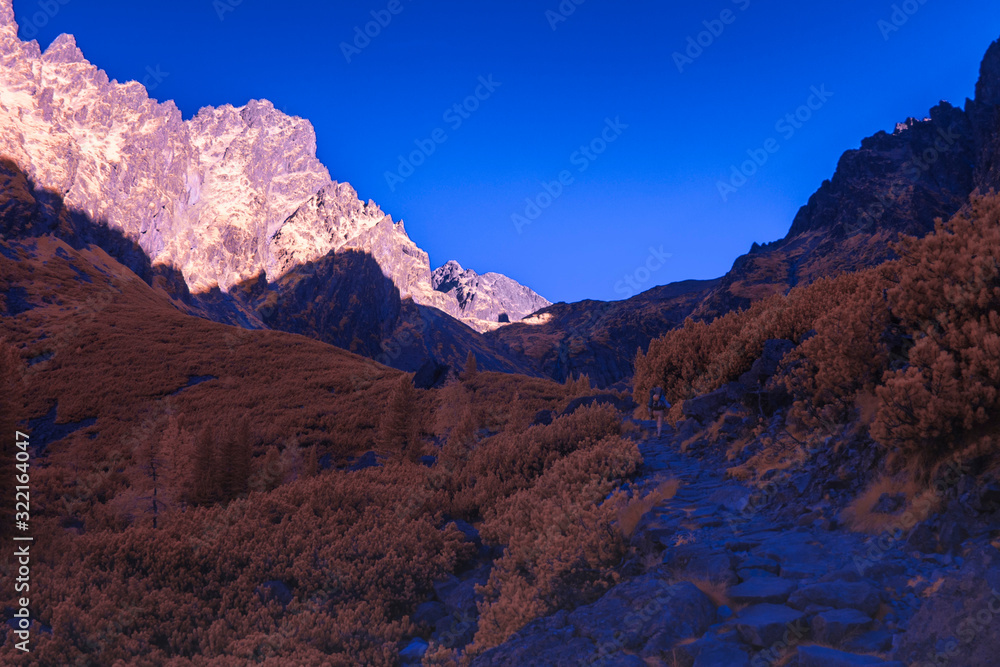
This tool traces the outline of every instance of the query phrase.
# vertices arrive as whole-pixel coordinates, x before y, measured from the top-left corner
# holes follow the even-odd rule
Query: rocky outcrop
[[[482,322],[482,329],[494,328],[497,323],[516,322],[539,310],[553,304],[528,288],[506,276],[491,272],[480,275],[470,269],[464,269],[457,261],[450,261],[432,273],[432,284],[434,289],[452,297],[457,301],[461,317],[467,321]]]
[[[69,208],[107,225],[138,245],[154,264],[166,264],[178,270],[193,293],[222,290],[262,275],[272,283],[297,267],[347,247],[371,253],[405,298],[458,312],[431,287],[428,257],[409,240],[401,223],[392,221],[374,202],[361,203],[351,185],[335,182],[316,156],[316,137],[310,122],[278,112],[269,101],[251,101],[242,107],[208,107],[186,122],[173,102],[157,103],[138,82],[109,81],[107,75],[85,59],[70,35],[60,35],[42,55],[36,42],[22,43],[8,31],[0,42],[0,153],[17,163],[38,187],[58,193]]]

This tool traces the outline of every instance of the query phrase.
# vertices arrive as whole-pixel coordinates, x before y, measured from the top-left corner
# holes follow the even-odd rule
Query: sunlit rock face
[[[155,265],[166,265],[180,273],[192,294],[218,289],[223,292],[262,275],[272,284],[295,269],[346,249],[370,254],[406,300],[440,309],[482,331],[478,316],[465,313],[454,295],[433,289],[428,255],[410,240],[402,223],[394,221],[372,201],[362,202],[350,184],[334,181],[316,155],[316,132],[307,120],[286,115],[267,101],[251,101],[242,107],[206,107],[187,121],[173,102],[162,103],[150,98],[142,83],[113,81],[85,59],[72,36],[62,35],[42,54],[36,42],[19,41],[10,0],[0,0],[0,155],[18,163],[36,188],[59,194],[66,206],[108,226],[139,246]]]
[[[553,304],[528,288],[503,275],[491,272],[480,275],[470,269],[464,269],[457,261],[450,261],[432,273],[432,284],[435,289],[456,299],[462,318],[479,320],[485,323],[501,323],[518,321],[543,308]]]

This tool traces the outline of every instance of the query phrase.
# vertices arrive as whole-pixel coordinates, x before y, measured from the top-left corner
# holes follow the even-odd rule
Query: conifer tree
[[[251,464],[254,441],[246,421],[241,421],[238,427],[234,429],[229,429],[223,449],[223,459],[221,469],[220,491],[225,501],[232,500],[244,494],[247,490],[251,472]]]
[[[148,512],[152,519],[152,528],[157,529],[159,516],[164,507],[164,503],[160,493],[164,483],[164,462],[161,455],[162,449],[162,442],[160,436],[155,435],[147,437],[140,450],[141,464],[150,484],[148,494],[145,498],[148,504]]]
[[[193,500],[195,504],[211,504],[219,498],[217,483],[219,476],[215,449],[216,445],[215,438],[211,426],[206,426],[196,439],[193,476]]]
[[[319,473],[319,469],[318,446],[314,445],[310,449],[305,462],[303,470],[303,477],[309,478],[317,476]]]
[[[386,449],[401,451],[405,451],[409,448],[415,450],[418,437],[417,431],[416,406],[418,395],[410,375],[402,375],[389,398],[389,402],[381,419],[377,440],[379,446]]]
[[[464,369],[463,378],[467,383],[475,379],[478,373],[477,365],[477,361],[474,353],[470,350],[468,353]]]
[[[168,417],[161,436],[160,455],[165,464],[163,471],[163,488],[168,491],[166,501],[171,504],[177,504],[193,501],[193,481],[192,477],[195,467],[195,438],[183,428],[179,419],[171,413]]]

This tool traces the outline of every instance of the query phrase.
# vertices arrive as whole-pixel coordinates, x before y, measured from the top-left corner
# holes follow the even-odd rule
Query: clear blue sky
[[[619,281],[647,262],[652,247],[672,255],[641,287],[723,274],[753,244],[783,237],[797,210],[833,171],[841,152],[911,116],[922,117],[942,98],[960,106],[972,95],[982,54],[1000,34],[1000,6],[990,1],[908,0],[912,15],[897,15],[898,30],[883,32],[878,21],[892,21],[893,2],[865,0],[820,1],[715,0],[681,3],[656,1],[564,0],[575,12],[556,23],[560,0],[397,0],[325,2],[244,0],[50,0],[59,11],[42,26],[27,25],[42,9],[37,0],[15,0],[22,36],[36,33],[43,48],[62,32],[73,33],[89,59],[120,81],[147,78],[150,68],[167,74],[151,95],[175,100],[187,118],[202,107],[262,98],[315,124],[320,156],[335,179],[346,181],[405,224],[415,242],[429,252],[433,267],[453,258],[476,270],[505,272],[554,301],[622,298]],[[781,149],[725,202],[716,184],[772,137]],[[519,232],[511,218],[566,169],[573,180],[542,214]],[[403,182],[388,183],[385,174],[438,130],[448,138]],[[824,86],[833,95],[790,137],[774,123],[809,100],[811,86]],[[607,117],[628,125],[594,160],[573,152],[600,137]],[[445,112],[477,91],[479,76],[500,83],[465,119]],[[374,12],[389,20],[360,52],[342,53]],[[708,46],[680,71],[673,56],[706,29],[705,20],[721,35],[701,38]]]

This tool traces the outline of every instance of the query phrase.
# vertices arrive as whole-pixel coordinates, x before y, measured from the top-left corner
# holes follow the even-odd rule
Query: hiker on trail
[[[657,422],[657,438],[661,437],[664,417],[667,410],[671,409],[671,404],[666,401],[662,387],[655,387],[650,390],[650,396],[648,406],[649,411],[655,418]]]

